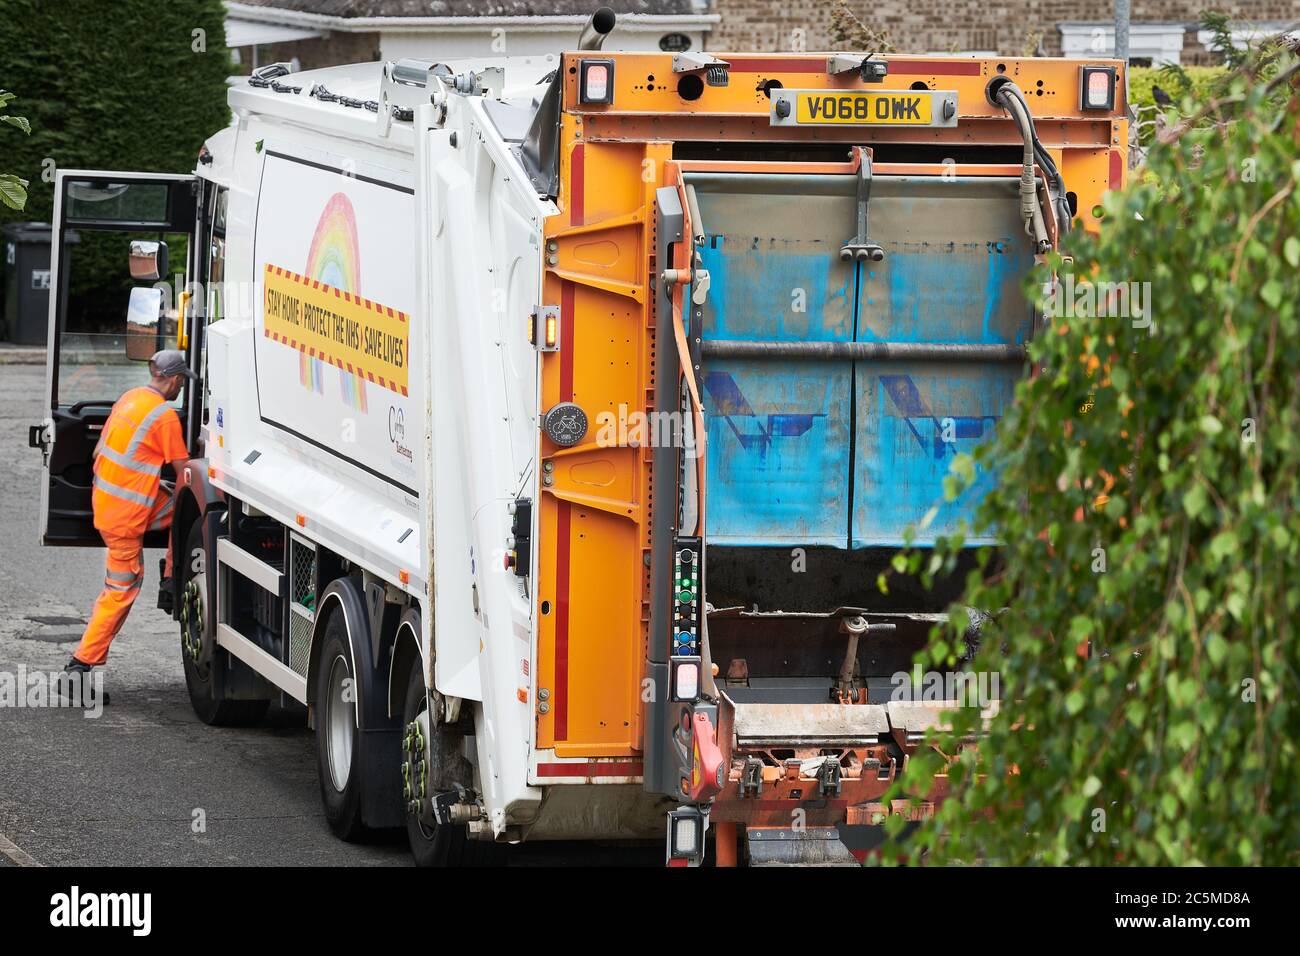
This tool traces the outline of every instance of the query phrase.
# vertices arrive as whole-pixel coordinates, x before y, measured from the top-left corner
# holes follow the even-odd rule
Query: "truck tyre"
[[[363,772],[360,757],[361,735],[357,727],[356,706],[357,685],[353,673],[345,617],[341,610],[330,615],[319,652],[321,665],[317,668],[315,702],[315,728],[318,774],[325,815],[332,832],[341,839],[353,843],[367,834],[362,815]]]
[[[421,867],[471,866],[501,865],[504,861],[503,848],[493,842],[470,839],[467,826],[438,825],[428,826],[407,808],[406,828],[415,864]],[[431,721],[432,739],[426,752],[431,765],[427,777],[434,792],[451,789],[454,783],[469,784],[472,769],[461,753],[462,735],[453,728]],[[403,724],[408,727],[429,707],[423,673],[417,659],[408,677],[403,710]]]
[[[270,704],[270,700],[226,700],[223,696],[216,670],[225,666],[227,653],[221,648],[213,648],[212,660],[200,666],[191,650],[201,642],[213,609],[209,599],[206,573],[197,569],[190,557],[203,547],[201,518],[190,529],[183,554],[175,557],[174,565],[182,574],[180,622],[182,658],[187,688],[193,709],[203,723],[215,726],[232,726],[256,723],[263,718]]]
[[[408,807],[406,815],[406,829],[414,860],[418,867],[440,867],[458,864],[468,839],[467,828],[463,826],[435,825],[429,828]],[[423,672],[418,659],[410,669],[404,700],[403,723],[407,727],[429,708]],[[428,749],[432,766],[428,778],[435,787],[440,778],[446,775],[442,767],[449,750],[447,738],[454,736],[441,726],[431,730],[433,736]],[[430,720],[430,727],[437,726]]]

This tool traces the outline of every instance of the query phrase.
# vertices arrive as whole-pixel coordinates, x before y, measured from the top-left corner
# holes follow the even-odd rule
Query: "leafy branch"
[[[28,181],[10,173],[0,173],[0,201],[13,210],[20,211],[26,206]],[[0,124],[14,127],[30,136],[31,128],[26,117],[0,112]],[[0,111],[4,111],[16,97],[14,93],[0,89]]]
[[[1300,63],[1288,49],[1255,50],[1148,155],[1148,177],[1104,198],[1103,233],[1072,232],[1066,252],[1029,277],[1025,290],[1045,310],[1042,286],[1072,267],[1077,284],[1145,289],[1143,314],[1119,313],[1097,306],[1051,317],[1030,345],[1034,374],[1022,382],[991,443],[953,461],[945,493],[954,498],[992,467],[1000,476],[968,528],[926,550],[910,547],[897,556],[893,572],[932,578],[953,571],[968,536],[996,534],[1002,545],[979,551],[979,568],[918,661],[924,667],[998,673],[1003,700],[987,723],[973,706],[956,708],[949,728],[934,730],[884,800],[927,800],[933,773],[946,774],[950,796],[913,835],[890,845],[886,859],[1033,864],[1249,865],[1295,863],[1300,857],[1300,594],[1290,570],[1300,561],[1300,295]],[[971,626],[967,607],[981,611],[977,651],[968,663],[962,650]],[[901,836],[902,815],[886,819],[886,830]]]
[[[855,14],[849,7],[846,0],[834,0],[831,12],[829,33],[837,48],[841,48],[872,53],[890,53],[896,50],[888,31],[871,27]]]

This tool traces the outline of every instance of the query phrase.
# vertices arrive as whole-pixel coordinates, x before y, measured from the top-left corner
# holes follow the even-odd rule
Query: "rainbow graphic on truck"
[[[355,212],[351,201],[344,192],[336,192],[328,200],[315,228],[303,275],[323,286],[355,296],[360,289],[360,255]],[[356,371],[348,364],[335,362],[338,372],[340,396],[348,407],[364,411],[368,410],[366,383],[367,376]],[[326,360],[307,350],[300,355],[299,381],[308,391],[323,393]]]
[[[346,292],[357,294],[360,290],[360,256],[355,211],[346,193],[336,192],[328,201],[316,226],[303,274]]]

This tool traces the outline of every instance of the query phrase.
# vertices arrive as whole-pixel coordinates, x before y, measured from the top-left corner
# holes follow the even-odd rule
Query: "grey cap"
[[[189,369],[185,356],[181,351],[173,349],[165,349],[157,352],[150,360],[154,371],[157,375],[165,377],[177,375],[183,375],[192,380],[197,379],[197,375]]]

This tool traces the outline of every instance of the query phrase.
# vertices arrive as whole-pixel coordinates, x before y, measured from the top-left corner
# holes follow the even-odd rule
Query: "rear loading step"
[[[780,836],[790,828],[804,841],[803,831],[850,829],[854,850],[864,849],[862,828],[874,832],[883,814],[900,813],[923,817],[929,812],[926,806],[916,810],[886,805],[883,798],[919,747],[923,746],[927,729],[945,724],[959,705],[956,701],[889,701],[877,704],[737,703],[724,696],[720,722],[722,734],[733,743],[725,784],[711,807],[713,823],[732,823],[766,831],[759,840],[796,841],[796,835]],[[805,857],[823,855],[827,848],[803,845],[778,849],[765,844],[758,850],[777,863],[813,862]],[[936,777],[928,797],[931,806],[947,793],[947,777]],[[997,700],[979,710],[984,727],[997,711]]]
[[[781,828],[777,827],[746,827],[745,834],[748,864],[752,867],[807,866],[859,866],[859,861],[845,844],[838,829],[834,827]]]
[[[889,733],[890,727],[885,704],[846,705],[835,703],[806,704],[736,703],[734,727],[738,750],[744,751],[753,748],[816,746],[822,748],[875,744]]]
[[[837,748],[880,745],[891,738],[901,746],[921,740],[929,729],[943,725],[960,705],[956,700],[931,701],[892,700],[877,704],[803,703],[737,703],[728,698],[732,711],[733,729],[737,754],[756,749],[786,749],[801,751],[810,747],[824,751]],[[984,726],[997,713],[999,702],[995,700],[981,708],[980,715]]]

